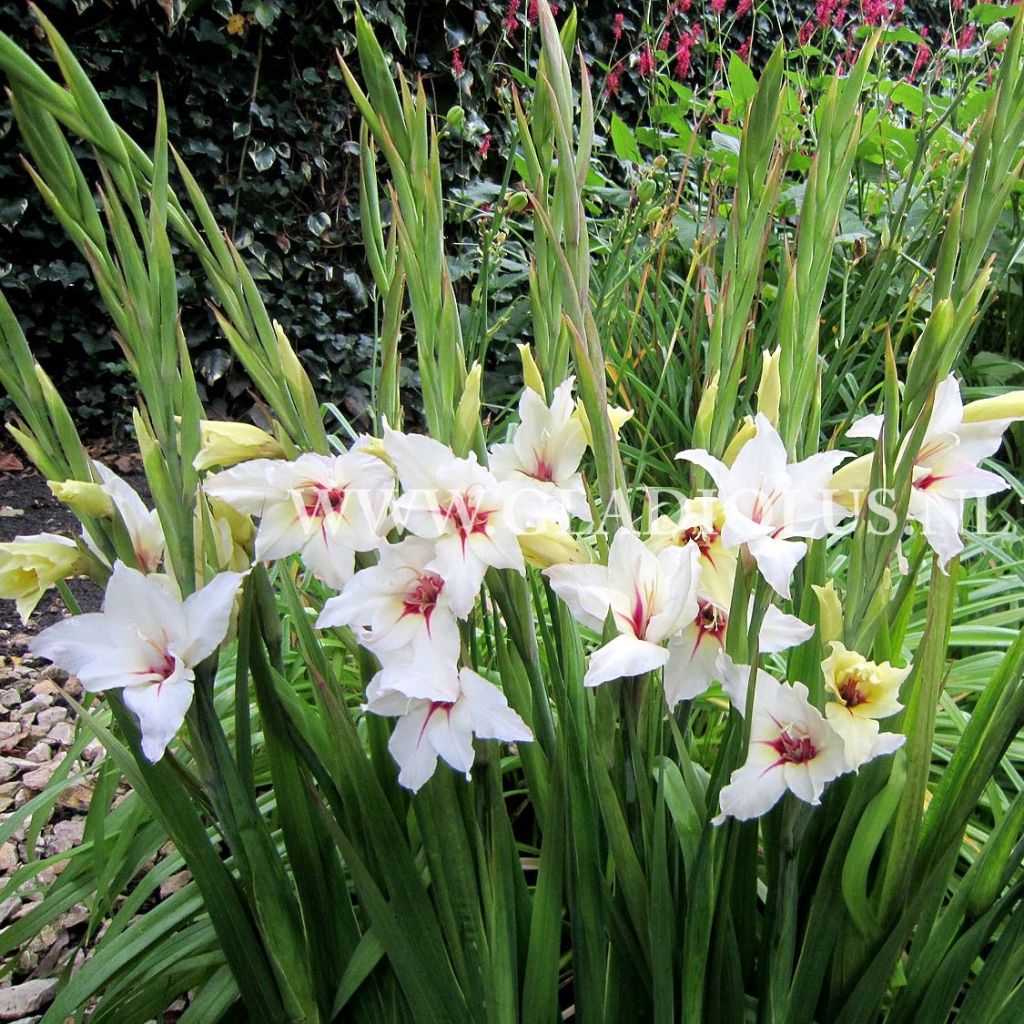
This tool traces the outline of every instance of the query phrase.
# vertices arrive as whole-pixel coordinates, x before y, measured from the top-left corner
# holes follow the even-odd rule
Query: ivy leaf
[[[282,6],[282,0],[259,0],[255,4],[252,12],[255,19],[260,26],[265,29],[271,28],[281,12]]]
[[[308,230],[314,235],[322,238],[330,226],[331,222],[330,218],[325,212],[322,211],[309,215],[306,222]]]
[[[276,160],[276,154],[272,148],[261,146],[250,151],[251,158],[258,171],[263,172],[269,170]]]

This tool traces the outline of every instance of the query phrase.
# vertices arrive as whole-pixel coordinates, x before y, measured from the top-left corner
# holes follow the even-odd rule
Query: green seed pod
[[[656,183],[651,179],[646,179],[638,185],[637,193],[639,200],[644,203],[650,202],[655,196],[657,188]]]
[[[1010,33],[1010,26],[1005,23],[1000,21],[992,24],[986,32],[984,40],[987,47],[992,47],[997,46],[1007,39]]]
[[[513,213],[518,213],[525,209],[528,204],[529,199],[525,192],[515,192],[509,198],[507,204],[509,211]]]
[[[660,154],[653,159],[653,168],[658,171],[663,170],[667,165],[667,158],[662,154]]]
[[[451,129],[456,132],[461,132],[465,122],[465,112],[461,106],[456,105],[450,108],[446,116],[446,122]]]

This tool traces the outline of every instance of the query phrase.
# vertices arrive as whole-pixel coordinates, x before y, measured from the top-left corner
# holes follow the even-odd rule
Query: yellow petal
[[[847,462],[834,473],[829,484],[833,501],[847,509],[859,511],[866,497],[870,485],[871,469],[874,456],[873,452]]]
[[[480,422],[482,367],[475,361],[466,378],[465,385],[456,410],[454,438],[456,454],[464,454],[472,448],[475,435]]]

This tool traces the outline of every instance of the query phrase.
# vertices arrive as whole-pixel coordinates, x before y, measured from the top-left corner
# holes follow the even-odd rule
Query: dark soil
[[[81,534],[81,526],[73,514],[53,497],[44,478],[32,467],[0,472],[0,542],[12,541],[19,536],[47,532],[73,537]],[[56,590],[51,590],[40,600],[27,625],[22,623],[13,601],[0,600],[0,659],[21,655],[33,635],[67,615],[64,604]],[[95,453],[102,461],[111,466],[145,497],[149,491],[136,456],[110,456],[109,452]],[[98,611],[102,602],[102,591],[87,578],[71,580],[69,586],[82,611]],[[3,460],[6,465],[12,457],[8,454]]]

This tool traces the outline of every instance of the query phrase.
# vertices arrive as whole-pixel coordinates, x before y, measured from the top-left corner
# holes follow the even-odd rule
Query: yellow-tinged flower
[[[834,581],[830,580],[823,586],[811,585],[818,600],[819,606],[819,624],[820,638],[823,645],[841,641],[843,634],[843,610],[838,593],[835,587]]]
[[[874,663],[855,651],[849,650],[841,643],[832,641],[830,655],[822,663],[826,691],[835,698],[826,705],[825,714],[830,724],[843,738],[849,762],[854,769],[877,754],[880,743],[889,752],[903,743],[903,737],[879,732],[878,720],[892,715],[903,708],[898,699],[900,687],[910,671],[910,667],[896,668],[888,662]]]
[[[247,22],[245,16],[239,13],[234,13],[228,19],[226,25],[226,30],[229,35],[240,35],[244,34]]]
[[[725,520],[725,508],[716,497],[703,496],[685,500],[678,521],[663,515],[654,522],[647,544],[651,550],[657,552],[669,546],[683,547],[690,542],[695,543],[701,554],[699,590],[702,597],[725,609],[730,607],[737,564],[738,548],[729,549],[725,547],[721,535]]]
[[[762,354],[762,367],[761,376],[757,391],[758,404],[756,409],[764,415],[774,426],[778,426],[781,395],[781,387],[780,368],[781,346],[772,351],[764,350]]]
[[[567,530],[556,523],[548,521],[538,528],[518,534],[518,541],[526,562],[534,567],[542,569],[561,564],[586,564],[593,561],[591,553],[582,543]]]
[[[217,570],[245,571],[252,563],[252,553],[256,530],[251,517],[239,512],[221,500],[207,497],[209,512],[208,522],[212,535],[213,551],[205,554],[212,554],[212,562]],[[204,551],[197,544],[196,555],[196,569],[198,578],[202,579]],[[197,536],[203,536],[199,519],[201,506],[196,504]]]
[[[0,544],[0,597],[14,600],[23,623],[27,622],[30,615],[47,590],[59,581],[85,572],[85,560],[76,543],[71,539],[54,534],[45,533],[31,536],[19,536],[12,542]]]
[[[701,397],[694,423],[694,438],[704,438],[708,436],[714,415],[719,389],[720,374],[716,372],[709,385]]]
[[[535,392],[546,401],[546,394],[542,376],[539,368],[533,356],[531,347],[527,344],[517,344],[523,370],[524,384],[526,388]]]
[[[74,480],[66,481],[49,481],[48,486],[56,498],[81,515],[97,518],[106,518],[114,515],[114,503],[106,488],[99,483]]]
[[[634,410],[628,410],[624,408],[610,405],[607,408],[609,420],[611,424],[614,437],[618,439],[621,427],[634,416]],[[588,416],[582,402],[578,401],[572,416],[577,419],[582,426],[588,446],[593,447],[593,435]]]
[[[963,423],[974,423],[1001,420],[1016,420],[1024,418],[1024,390],[1018,390],[997,396],[968,403],[963,407]]]
[[[224,468],[256,458],[284,458],[284,449],[273,436],[254,425],[234,422],[205,420],[200,422],[200,449],[194,460],[193,466],[198,471],[203,471],[215,466]]]

